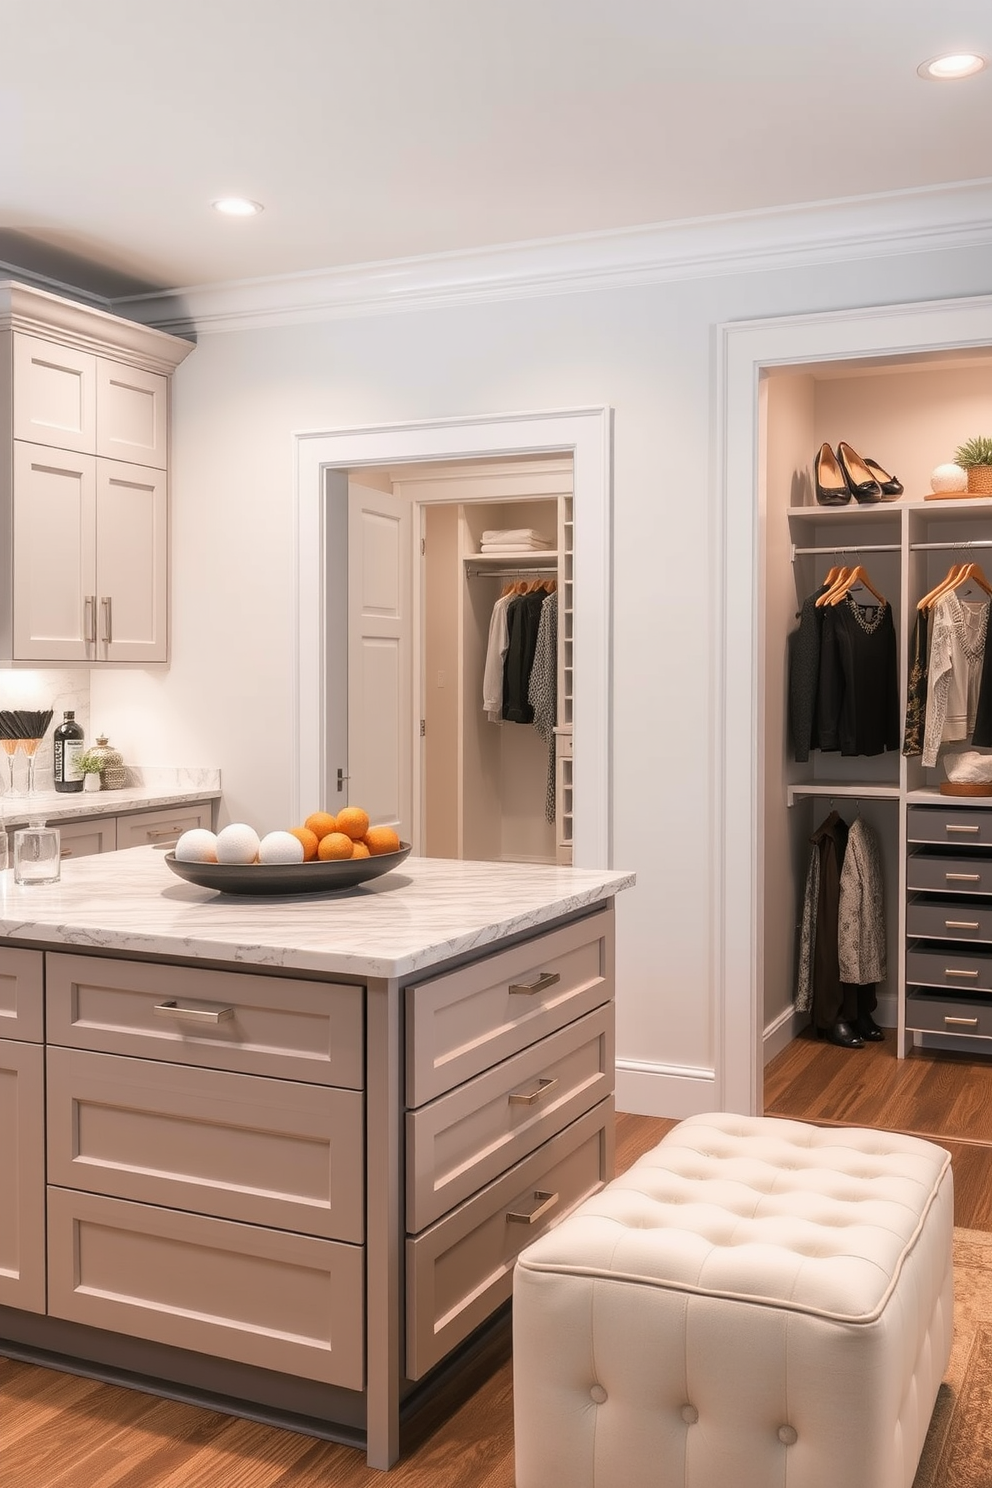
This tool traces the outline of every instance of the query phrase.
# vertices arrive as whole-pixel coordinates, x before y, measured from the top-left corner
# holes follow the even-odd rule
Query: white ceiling
[[[154,6],[134,0],[0,0],[5,65],[0,93],[0,261],[103,295],[239,280],[992,177],[992,70],[958,83],[925,83],[915,73],[919,62],[945,51],[974,50],[992,57],[992,8],[986,0],[500,0],[173,0]],[[251,221],[220,218],[209,202],[231,192],[259,199],[266,211]]]

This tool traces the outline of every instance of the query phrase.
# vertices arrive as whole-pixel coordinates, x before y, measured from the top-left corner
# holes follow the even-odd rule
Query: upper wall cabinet
[[[169,394],[171,372],[193,348],[192,343],[16,283],[0,284],[0,662],[132,663],[165,661],[168,655],[168,484]]]

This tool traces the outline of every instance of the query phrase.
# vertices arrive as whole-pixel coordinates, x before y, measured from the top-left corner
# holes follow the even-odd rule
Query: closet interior
[[[426,855],[485,860],[568,864],[572,858],[573,586],[573,508],[571,455],[552,455],[425,467],[394,473],[393,490],[416,502],[421,516],[421,759],[423,850]],[[533,595],[532,616],[549,600],[553,610],[553,653],[545,652],[543,732],[529,719],[494,721],[484,707],[484,684],[494,606],[510,592]],[[511,534],[507,540],[485,541],[492,534]],[[537,534],[514,542],[512,534]]]
[[[951,796],[941,792],[946,754],[972,748],[969,740],[942,746],[935,766],[903,751],[910,653],[919,602],[957,564],[974,561],[992,573],[992,497],[932,498],[930,474],[972,436],[992,433],[992,354],[970,350],[878,361],[856,359],[772,369],[762,380],[760,402],[764,528],[761,620],[763,776],[759,973],[764,990],[765,1051],[767,1060],[804,1026],[807,1017],[794,1010],[804,889],[812,835],[834,809],[849,826],[858,816],[873,829],[881,860],[887,972],[878,986],[878,1019],[902,1057],[914,1043],[992,1053],[992,914],[992,804],[992,796]],[[815,747],[798,759],[789,708],[789,647],[804,600],[818,591],[832,568],[859,565],[890,607],[895,630],[899,730],[897,747],[858,756]],[[813,459],[824,442],[835,449],[842,440],[898,477],[905,490],[894,500],[830,506],[816,502]],[[967,594],[980,602],[988,599],[980,583]],[[870,591],[852,597],[875,604]]]

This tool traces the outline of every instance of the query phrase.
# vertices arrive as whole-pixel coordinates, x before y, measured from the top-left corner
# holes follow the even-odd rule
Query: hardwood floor
[[[936,1141],[951,1152],[955,1189],[955,1223],[962,1227],[992,1232],[992,1058],[950,1052],[915,1050],[904,1060],[896,1059],[893,1039],[858,1050],[847,1050],[804,1036],[793,1041],[765,1070],[765,1114],[830,1124],[868,1126],[903,1132]]]

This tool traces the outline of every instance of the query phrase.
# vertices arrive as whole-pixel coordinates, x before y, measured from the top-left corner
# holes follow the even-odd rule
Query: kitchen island
[[[387,1468],[400,1452],[400,1425],[505,1306],[518,1249],[611,1176],[613,1147],[613,896],[634,880],[623,872],[410,858],[395,871],[345,893],[268,898],[219,895],[178,880],[155,849],[143,847],[70,862],[59,885],[19,887],[0,874],[0,1162],[0,1349],[364,1445],[370,1465]]]

